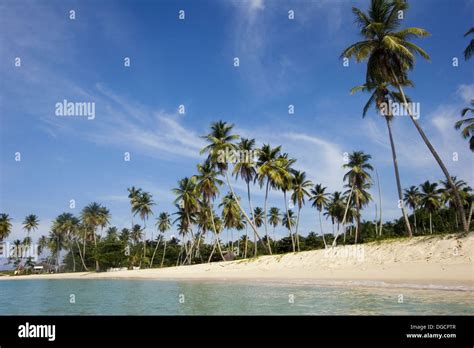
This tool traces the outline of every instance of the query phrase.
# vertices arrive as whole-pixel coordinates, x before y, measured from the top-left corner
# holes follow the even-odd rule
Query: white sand
[[[351,246],[341,246],[334,249],[311,251],[271,256],[264,256],[253,259],[174,267],[97,273],[89,272],[18,276],[5,276],[0,279],[114,279],[184,279],[207,280],[245,280],[254,282],[270,280],[283,281],[340,281],[344,283],[350,282],[385,282],[385,283],[459,286],[474,290],[474,232],[465,237],[460,237],[456,235],[428,237],[416,237],[412,239],[395,240]]]

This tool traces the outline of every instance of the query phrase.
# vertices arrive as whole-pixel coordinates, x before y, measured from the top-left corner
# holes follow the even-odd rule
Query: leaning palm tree
[[[218,121],[211,124],[211,132],[207,135],[203,137],[209,144],[201,150],[201,154],[206,153],[208,154],[208,159],[213,166],[217,167],[220,172],[226,179],[228,187],[232,194],[236,197],[236,195],[230,181],[228,172],[229,164],[236,157],[228,154],[234,154],[237,149],[237,145],[233,142],[239,138],[238,134],[232,134],[233,125],[223,121]],[[240,204],[237,198],[237,203],[242,213],[245,217],[248,223],[252,228],[258,239],[261,239],[256,227]],[[265,249],[267,249],[266,245],[263,244]],[[231,157],[229,160],[228,156]]]
[[[127,188],[128,194],[129,192],[128,197],[130,201],[131,211],[132,214],[131,219],[131,228],[133,228],[134,224],[133,218],[134,216],[134,207],[138,198],[140,195],[142,191],[142,189],[140,188],[135,188],[133,185],[131,188]]]
[[[305,197],[310,197],[309,189],[313,184],[311,181],[306,179],[306,173],[299,171],[294,171],[293,176],[293,183],[292,187],[293,191],[291,198],[294,204],[298,206],[298,210],[295,230],[296,238],[297,250],[300,251],[300,247],[298,231],[299,224],[300,218],[300,214],[302,207],[305,203]]]
[[[455,129],[459,130],[464,127],[461,132],[464,139],[469,139],[469,146],[471,151],[474,151],[474,117],[468,117],[460,120],[455,123]],[[461,115],[463,117],[469,113],[474,116],[474,99],[472,99],[470,103],[472,107],[467,107],[462,110]]]
[[[357,212],[356,217],[356,223],[355,242],[357,245],[358,237],[360,230],[360,211],[363,204],[362,198],[363,199],[365,190],[370,187],[371,179],[369,171],[373,170],[372,165],[368,163],[371,156],[361,151],[356,151],[350,154],[349,155],[348,162],[342,166],[350,169],[344,176],[344,180],[348,180],[348,186],[351,187],[351,191],[355,198],[355,207]]]
[[[276,207],[271,207],[269,211],[268,217],[268,221],[269,223],[273,228],[273,239],[276,240],[275,231],[276,228],[281,221],[280,212],[278,208]]]
[[[33,214],[29,214],[31,215],[26,216],[23,222],[23,227],[27,232],[27,237],[29,241],[30,239],[30,233],[32,230],[34,231],[38,228],[39,224],[39,220],[37,216]]]
[[[415,233],[417,233],[416,211],[420,206],[421,202],[421,195],[419,190],[418,187],[412,185],[407,189],[405,189],[404,194],[404,203],[412,210],[414,219],[414,225]]]
[[[11,219],[8,214],[3,213],[1,214],[0,215],[0,241],[2,241],[9,236],[10,232],[11,234],[12,226]]]
[[[140,217],[144,224],[143,231],[143,259],[147,258],[146,257],[146,220],[148,219],[149,215],[153,215],[152,206],[156,204],[154,202],[152,199],[152,195],[147,192],[141,192],[136,199],[132,208],[134,215],[139,214]],[[141,262],[140,265],[141,267]]]
[[[327,248],[327,246],[323,229],[321,215],[322,210],[327,207],[328,203],[328,199],[329,193],[325,192],[327,188],[328,187],[323,187],[322,184],[316,184],[314,188],[310,191],[311,196],[309,201],[313,201],[312,206],[316,208],[319,214],[319,221],[321,233],[322,235],[325,248]]]
[[[390,89],[387,83],[371,84],[367,84],[353,88],[351,91],[352,94],[358,90],[372,92],[371,96],[363,109],[363,117],[365,117],[370,106],[374,104],[377,111],[386,121],[391,149],[394,169],[400,206],[405,222],[406,229],[409,237],[412,237],[411,227],[405,209],[403,202],[402,189],[395,146],[394,139],[393,141],[392,126],[393,116],[389,106],[391,102],[401,103],[402,99],[400,93],[390,90]],[[412,85],[410,81],[406,81],[403,85]]]
[[[474,39],[471,39],[470,43],[469,44],[464,51],[464,54],[465,60],[469,60],[474,53]],[[469,35],[474,33],[474,27],[471,27],[464,35],[464,37],[467,37]]]
[[[157,243],[150,262],[150,268],[152,267],[154,258],[159,245],[161,239],[164,239],[164,235],[171,227],[171,219],[170,215],[166,212],[162,212],[156,220],[156,224],[155,225],[161,234],[157,239]]]
[[[437,189],[438,184],[429,182],[430,181],[426,181],[420,185],[421,191],[421,201],[423,208],[427,210],[429,214],[430,233],[433,234],[432,221],[432,214],[438,210],[441,205],[441,201],[440,199],[439,192]]]
[[[360,9],[353,7],[352,11],[355,15],[355,20],[359,27],[364,40],[351,45],[343,51],[340,58],[349,58],[354,56],[358,62],[367,60],[366,84],[372,84],[389,83],[397,88],[403,101],[403,105],[420,135],[440,167],[453,190],[456,200],[456,205],[462,218],[464,232],[468,232],[468,228],[460,196],[451,180],[451,176],[446,167],[421,127],[411,109],[406,97],[402,86],[408,80],[407,71],[413,69],[415,62],[415,53],[428,60],[430,56],[421,48],[409,40],[418,37],[425,37],[430,34],[424,29],[412,27],[396,31],[400,25],[399,13],[407,11],[409,6],[405,0],[372,0],[369,10],[366,14]]]

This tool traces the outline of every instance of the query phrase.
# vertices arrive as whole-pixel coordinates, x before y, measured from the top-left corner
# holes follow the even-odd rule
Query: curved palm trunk
[[[253,230],[257,238],[261,241],[263,241],[262,240],[258,233],[257,229],[255,225],[250,219],[246,212],[243,209],[240,204],[239,200],[236,198],[237,196],[234,191],[232,185],[230,184],[230,180],[226,169],[225,172],[225,176],[227,184],[232,194],[235,199],[237,205],[247,221],[249,223]],[[268,251],[267,247],[265,243],[262,243],[262,244],[266,250],[267,251]]]
[[[325,239],[325,235],[324,234],[322,225],[321,212],[322,211],[318,210],[319,215],[319,219],[321,232],[322,235],[325,248],[327,248],[327,244]]]
[[[443,162],[431,143],[416,119],[413,116],[402,87],[398,81],[398,79],[392,69],[392,74],[395,80],[398,89],[402,96],[403,101],[404,105],[410,116],[410,118],[418,131],[423,140],[437,162],[444,174],[446,178],[449,185],[453,191],[455,198],[455,203],[457,207],[459,213],[462,219],[463,228],[464,232],[468,232],[469,228],[467,224],[466,218],[459,192],[456,186],[452,180],[451,176]]]
[[[300,247],[299,238],[298,229],[300,217],[301,208],[299,205],[298,210],[298,214],[297,218],[295,231],[296,237],[296,243],[298,252],[300,251]]]
[[[157,250],[160,243],[160,239],[158,239],[157,244],[154,250],[150,263],[150,268],[152,268],[153,263],[155,256]]]
[[[160,266],[161,269],[163,267],[164,259],[165,259],[166,247],[166,242],[167,244],[166,238],[164,244],[163,254]]]
[[[81,249],[77,240],[76,238],[75,240],[76,244],[78,248],[80,258],[83,266],[86,271],[88,271],[88,270],[85,264],[84,259],[81,252]]]
[[[214,219],[212,203],[210,208],[211,220],[214,233],[218,248],[218,250],[223,261],[225,261],[220,244],[218,233],[217,233]]]
[[[264,204],[264,221],[265,235],[267,240],[267,244],[270,255],[272,254],[272,252],[268,234],[268,226],[267,219],[268,221],[267,210],[267,204],[269,188],[269,179],[267,178],[265,195]]]
[[[246,224],[246,234],[244,249],[244,258],[247,258],[247,254],[248,238],[248,227]]]
[[[355,244],[357,244],[360,231],[360,204],[359,195],[357,194],[355,195],[356,205],[356,223],[355,240]]]
[[[395,144],[393,138],[391,122],[389,118],[385,117],[389,134],[390,144],[391,146],[392,156],[394,168],[396,180],[399,199],[400,204],[402,213],[405,223],[408,235],[410,238],[413,236],[409,220],[404,206],[399,172],[396,152],[395,148]]]
[[[471,222],[474,209],[474,201],[472,204],[471,202],[470,210],[468,215],[468,219],[467,224],[468,222],[468,227],[470,227]]]
[[[345,223],[347,214],[351,199],[354,187],[352,184],[351,189],[347,202],[345,211],[343,217],[342,224],[344,227]],[[333,248],[334,246],[335,248],[337,239],[340,234],[339,229],[339,224],[338,222],[337,233],[334,238],[332,245]]]
[[[94,245],[97,250],[97,241],[96,237],[95,228],[93,229],[93,233]],[[99,272],[100,268],[99,267],[99,263],[97,259],[95,260],[96,266],[96,272]]]
[[[291,239],[292,244],[293,252],[295,252],[295,244],[292,231],[291,228],[291,220],[289,214],[288,206],[286,197],[286,192],[285,190],[283,191],[284,195],[285,207],[287,218],[288,223],[288,227]]]
[[[430,234],[434,233],[433,232],[432,227],[432,214],[430,211],[429,216],[429,220],[430,230]]]
[[[208,262],[209,264],[211,260],[216,248],[216,239],[215,239],[213,244],[213,248],[208,259]]]

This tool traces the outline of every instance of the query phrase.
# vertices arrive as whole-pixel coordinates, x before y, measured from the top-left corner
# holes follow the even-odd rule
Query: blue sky
[[[233,123],[238,134],[257,139],[258,144],[282,145],[284,151],[298,159],[297,168],[306,171],[311,180],[328,186],[330,192],[342,189],[343,153],[360,150],[370,153],[381,180],[384,218],[393,219],[400,215],[386,126],[373,110],[363,120],[360,113],[369,95],[349,95],[350,88],[363,82],[365,66],[351,61],[350,67],[343,67],[339,55],[345,47],[359,39],[351,11],[352,4],[365,9],[369,1],[203,1],[12,1],[0,1],[0,52],[1,130],[0,211],[12,215],[14,228],[11,240],[25,236],[20,226],[25,215],[35,212],[42,221],[37,236],[48,233],[51,221],[62,212],[79,213],[83,206],[96,200],[111,209],[113,224],[121,228],[130,226],[130,210],[126,188],[134,185],[151,192],[156,202],[155,216],[162,211],[173,212],[171,189],[180,178],[194,174],[203,142],[199,136],[206,133],[211,122],[220,119]],[[452,127],[462,109],[474,95],[473,61],[465,62],[461,55],[468,41],[463,35],[473,24],[474,1],[422,0],[410,2],[411,7],[402,24],[426,28],[433,35],[418,42],[431,56],[431,62],[419,61],[411,77],[417,87],[406,92],[421,105],[420,122],[452,173],[473,185],[472,156],[466,143]],[[403,187],[442,178],[442,174],[407,117],[394,121],[394,134],[398,152]],[[96,119],[55,116],[55,104],[65,99],[74,102],[96,102]],[[301,230],[304,235],[311,230],[319,231],[314,210],[307,204],[302,213]],[[269,206],[283,207],[282,194],[272,191]],[[254,206],[262,204],[264,192],[254,187]],[[374,206],[370,205],[362,214],[365,219],[374,219]],[[237,193],[245,195],[243,182],[236,182]],[[123,162],[123,152],[131,152],[131,162]],[[295,115],[288,115],[288,104],[295,104]],[[123,67],[124,57],[131,57],[131,67]],[[459,68],[452,67],[452,57],[459,57]],[[181,103],[187,108],[185,115],[177,114]],[[178,19],[178,10],[185,10],[185,21]],[[288,10],[295,10],[295,20],[288,20]],[[233,67],[234,56],[240,58],[240,68]],[[21,152],[22,162],[15,162],[14,153]],[[76,20],[69,20],[69,10],[76,11]],[[76,209],[69,209],[70,198],[76,200]],[[15,57],[21,57],[21,67],[14,67]],[[452,161],[452,152],[459,152],[459,161]],[[276,235],[283,236],[287,232],[280,227]]]

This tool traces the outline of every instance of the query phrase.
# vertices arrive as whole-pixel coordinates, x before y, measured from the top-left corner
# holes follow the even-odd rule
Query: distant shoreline
[[[267,256],[251,259],[184,266],[96,273],[86,272],[15,276],[1,276],[0,280],[67,279],[140,279],[169,280],[228,281],[249,281],[257,283],[266,281],[285,282],[306,282],[331,285],[347,285],[356,287],[377,286],[383,287],[446,290],[461,290],[474,291],[474,232],[464,237],[454,235],[417,237],[410,239],[363,244],[357,246],[340,246],[334,249],[309,251],[291,254]]]

